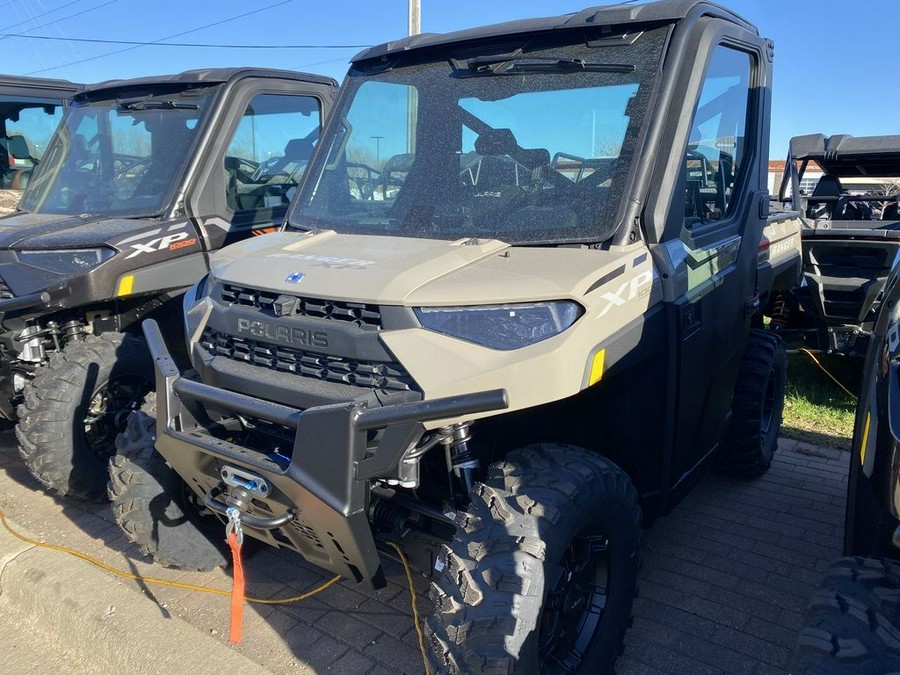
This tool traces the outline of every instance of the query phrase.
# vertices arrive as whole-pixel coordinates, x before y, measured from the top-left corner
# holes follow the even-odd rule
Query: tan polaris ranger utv
[[[379,587],[386,542],[399,543],[420,570],[434,575],[435,613],[427,619],[429,657],[435,672],[610,672],[622,645],[635,588],[641,527],[677,503],[712,460],[736,474],[760,475],[771,463],[781,420],[786,361],[779,338],[763,329],[762,311],[771,288],[796,284],[800,259],[797,214],[768,215],[767,167],[772,45],[743,19],[716,5],[688,0],[600,8],[442,35],[423,35],[370,48],[356,57],[281,233],[227,248],[214,258],[210,274],[185,297],[185,326],[194,369],[182,375],[167,354],[174,347],[150,321],[144,327],[157,369],[156,422],[134,414],[112,463],[111,488],[117,519],[133,539],[163,564],[203,568],[224,562],[221,550],[201,536],[200,505],[222,517],[230,507],[251,535],[353,580]]]

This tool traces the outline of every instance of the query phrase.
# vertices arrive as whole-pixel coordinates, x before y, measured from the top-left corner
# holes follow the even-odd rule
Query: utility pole
[[[421,31],[421,25],[420,21],[421,13],[421,0],[409,0],[408,33],[409,36],[418,35]]]
[[[418,103],[418,91],[412,87],[409,87],[408,100],[407,139],[407,153],[415,153],[416,143],[416,134]],[[408,32],[409,36],[418,35],[421,31],[421,0],[408,0]]]
[[[370,137],[375,140],[376,144],[376,164],[375,168],[380,168],[380,141],[386,137],[382,135],[374,135]]]

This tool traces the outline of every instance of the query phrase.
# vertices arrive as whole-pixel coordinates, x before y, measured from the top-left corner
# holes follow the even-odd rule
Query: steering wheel
[[[267,173],[269,168],[275,166],[284,159],[281,155],[277,157],[272,157],[261,162],[257,166],[251,173],[249,182],[261,183],[270,180],[274,177],[279,176],[288,176],[288,174],[284,172],[279,172],[271,175]]]
[[[254,182],[253,177],[260,165],[259,164],[243,158],[229,155],[224,158],[224,167],[234,179],[246,183]]]

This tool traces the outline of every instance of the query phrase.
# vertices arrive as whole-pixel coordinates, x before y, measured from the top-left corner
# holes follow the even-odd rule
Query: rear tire
[[[792,663],[791,673],[795,675],[877,675],[900,672],[900,563],[862,558],[843,558],[831,565],[820,587],[810,603]]]
[[[634,488],[626,474],[609,460],[573,446],[544,444],[524,447],[491,467],[487,483],[474,486],[469,512],[458,515],[456,536],[440,557],[441,574],[431,588],[436,612],[426,623],[431,670],[441,673],[543,673],[570,672],[560,662],[576,663],[574,673],[612,673],[629,623],[636,586],[641,513]]]
[[[105,333],[99,336],[89,335],[54,354],[46,365],[39,368],[33,380],[26,388],[24,402],[18,408],[19,423],[16,430],[20,453],[32,475],[46,487],[61,495],[97,501],[105,494],[108,458],[115,452],[115,439],[129,413],[137,408],[152,385],[154,368],[144,340],[135,336],[118,333]]]
[[[722,443],[716,466],[723,472],[738,476],[753,477],[760,476],[769,469],[776,449],[782,420],[786,385],[787,365],[784,344],[780,337],[769,331],[756,329],[750,331],[733,396],[731,422]]]
[[[155,449],[156,429],[156,393],[149,393],[143,408],[131,415],[125,430],[116,438],[117,454],[110,459],[108,492],[116,521],[131,541],[156,562],[167,567],[190,570],[207,571],[226,566],[229,561],[225,551],[224,526],[214,515],[202,515],[188,494],[189,489],[178,475]],[[223,541],[217,545],[207,535],[217,531]]]

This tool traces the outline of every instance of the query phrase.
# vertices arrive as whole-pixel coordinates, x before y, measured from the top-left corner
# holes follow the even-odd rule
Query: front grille
[[[406,391],[417,390],[414,380],[400,364],[393,362],[372,362],[309,352],[286,346],[250,340],[206,329],[199,344],[211,354],[282,372],[287,372],[324,381],[346,384],[363,388],[391,391]]]
[[[282,302],[294,300],[285,304],[291,307],[289,313],[283,313],[278,316],[302,316],[354,323],[361,326],[381,327],[381,316],[379,306],[370,304],[340,301],[294,296],[225,284],[222,288],[222,301],[228,304],[252,307],[272,316],[276,315],[273,306],[280,297]]]
[[[0,277],[0,300],[10,299],[14,297],[14,294],[4,280]]]

